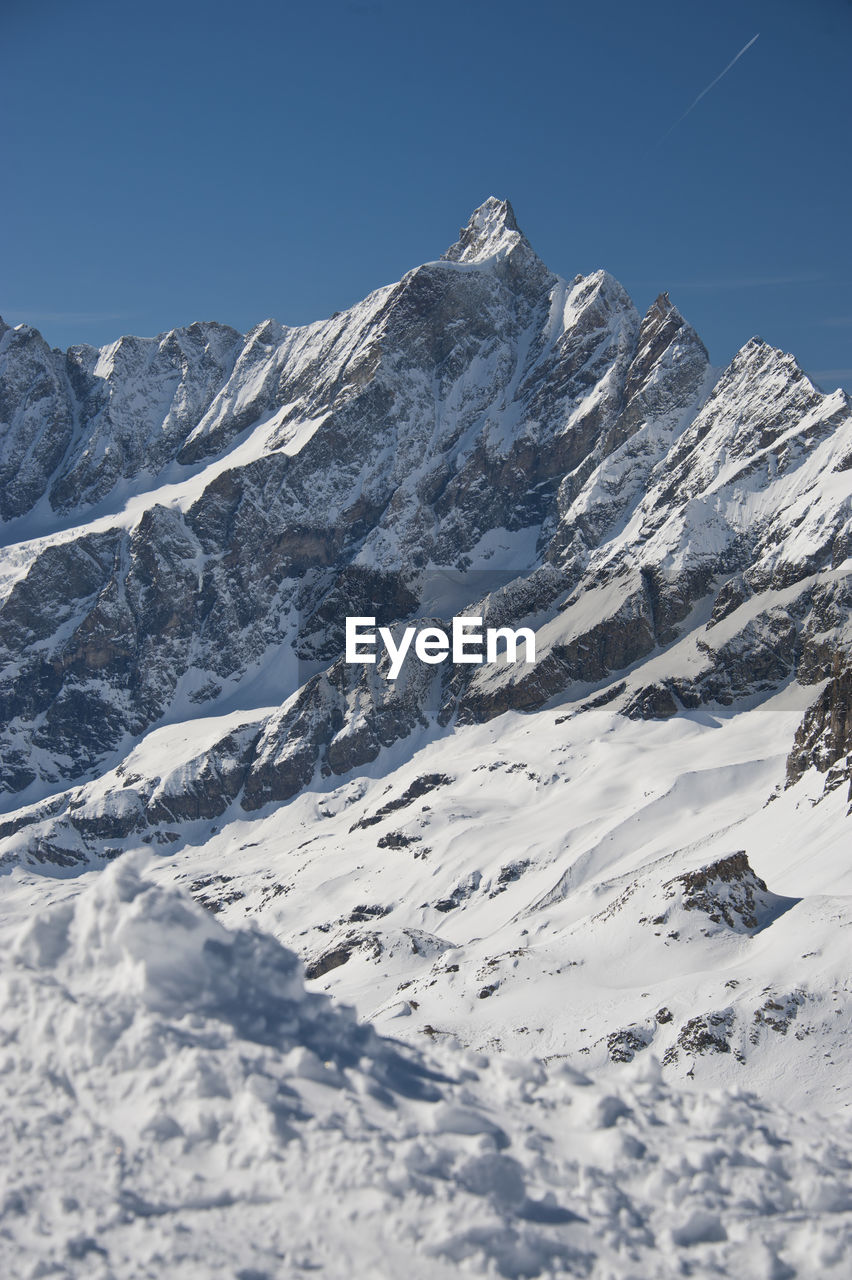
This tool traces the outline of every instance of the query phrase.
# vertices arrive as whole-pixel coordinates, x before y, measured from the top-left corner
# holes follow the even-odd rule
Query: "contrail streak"
[[[712,81],[703,89],[683,113],[660,138],[658,145],[668,137],[674,130],[694,109],[698,104],[732,68],[752,46],[760,36],[757,32],[747,43]]]

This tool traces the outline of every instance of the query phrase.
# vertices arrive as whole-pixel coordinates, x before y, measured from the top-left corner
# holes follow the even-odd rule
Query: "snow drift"
[[[351,1010],[306,991],[298,958],[270,937],[255,931],[228,931],[188,898],[149,879],[137,854],[120,859],[79,894],[28,921],[3,965],[0,1067],[3,1077],[0,1266],[8,1277],[232,1277],[247,1280],[306,1274],[435,1277],[459,1275],[624,1277],[641,1275],[846,1276],[852,1262],[851,1125],[800,1119],[745,1093],[695,1094],[665,1086],[653,1060],[623,1069],[615,1092],[560,1062],[493,1060],[446,1045],[428,1057],[360,1026]]]

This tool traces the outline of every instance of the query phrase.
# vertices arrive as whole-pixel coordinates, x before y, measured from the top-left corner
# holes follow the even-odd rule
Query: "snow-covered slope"
[[[740,1275],[847,1275],[852,1255],[851,1128],[802,1118],[741,1091],[690,1093],[665,1085],[655,1064],[623,1074],[615,1090],[560,1062],[545,1065],[434,1047],[425,1055],[379,1037],[346,1009],[304,989],[298,958],[261,933],[227,931],[188,899],[158,887],[125,858],[75,900],[31,919],[2,968],[3,1091],[0,1259],[9,1279],[54,1273],[71,1277],[324,1276],[502,1277]]]
[[[603,707],[559,706],[529,716],[511,712],[481,725],[418,729],[347,779],[317,778],[289,802],[245,810],[238,755],[259,729],[240,715],[156,730],[112,773],[53,804],[24,811],[10,824],[27,823],[3,840],[11,866],[3,896],[5,929],[48,898],[71,896],[125,846],[159,851],[152,874],[183,887],[230,925],[254,921],[300,952],[317,987],[349,1001],[381,1028],[416,1044],[451,1036],[476,1049],[561,1057],[605,1073],[647,1049],[674,1079],[766,1089],[792,1106],[848,1106],[852,1082],[846,1066],[852,1011],[845,930],[851,921],[846,787],[823,790],[823,775],[813,769],[785,791],[786,752],[812,693],[789,681],[778,693],[727,708],[717,705],[650,722],[621,714],[646,676],[641,666]]]

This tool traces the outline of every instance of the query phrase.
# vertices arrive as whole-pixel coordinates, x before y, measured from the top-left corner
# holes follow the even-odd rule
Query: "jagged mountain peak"
[[[737,351],[731,363],[731,368],[736,370],[748,366],[771,366],[776,365],[801,374],[803,372],[792,354],[780,348],[774,347],[759,335],[754,335]]]
[[[572,296],[577,299],[585,299],[597,295],[618,310],[628,310],[638,316],[632,299],[620,281],[606,269],[599,268],[586,275],[578,275],[572,283]]]
[[[774,381],[779,385],[798,389],[802,394],[826,401],[839,408],[848,407],[851,401],[847,392],[840,387],[823,386],[804,370],[795,355],[769,343],[756,334],[737,351],[725,372],[726,376],[746,380],[756,377]]]
[[[661,324],[670,318],[682,321],[683,315],[671,300],[668,291],[662,291],[648,308],[644,318],[645,324]]]
[[[512,206],[508,200],[491,196],[472,213],[466,225],[460,230],[459,240],[446,251],[442,260],[463,263],[481,262],[498,255],[508,253],[520,243],[527,243],[518,225]]]
[[[23,322],[11,326],[0,321],[0,339],[7,334],[13,335],[8,341],[23,343],[32,340],[36,340],[47,345],[40,331],[35,327]]]
[[[770,344],[757,334],[749,339],[736,353],[720,380],[720,388],[725,391],[732,385],[751,387],[757,382],[762,385],[767,396],[793,393],[813,403],[823,398],[823,394],[807,375],[793,354]]]
[[[646,312],[642,320],[639,334],[637,352],[628,382],[635,381],[637,375],[646,376],[654,362],[659,360],[675,344],[681,352],[686,348],[695,352],[700,364],[709,365],[709,356],[698,334],[670,299],[667,291],[658,295]]]

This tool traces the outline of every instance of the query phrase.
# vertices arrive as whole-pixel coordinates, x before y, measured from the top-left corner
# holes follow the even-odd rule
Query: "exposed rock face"
[[[631,1062],[637,1054],[646,1049],[651,1042],[654,1034],[647,1028],[639,1026],[631,1026],[612,1033],[607,1038],[607,1050],[611,1061],[624,1063]]]
[[[688,1020],[679,1031],[675,1044],[669,1048],[663,1058],[663,1062],[668,1065],[677,1061],[680,1052],[694,1056],[731,1052],[730,1037],[734,1022],[734,1012],[731,1008],[704,1015],[698,1015]]]
[[[418,726],[427,727],[423,709],[428,700],[428,687],[434,681],[433,668],[411,662],[395,682],[388,681],[382,667],[353,668],[339,659],[328,672],[314,677],[266,725],[257,745],[243,791],[242,806],[251,811],[266,803],[288,799],[310,781],[319,762],[326,772],[342,774],[376,759],[381,748],[409,735]]]
[[[751,868],[745,851],[741,851],[707,866],[681,875],[664,885],[665,897],[679,902],[684,911],[700,912],[712,923],[717,925],[723,923],[730,929],[739,932],[755,932],[769,919],[774,918],[784,901],[769,892],[765,883]]]
[[[215,396],[231,374],[243,337],[225,325],[195,324],[154,339],[125,337],[99,351],[87,346],[73,347],[65,354],[49,348],[36,330],[24,325],[0,333],[0,434],[3,440],[0,467],[0,516],[7,520],[24,514],[45,494],[54,512],[69,512],[101,501],[123,480],[132,480],[144,471],[154,475],[175,458],[186,440],[205,416]]]
[[[620,284],[602,270],[566,283],[547,270],[521,233],[509,202],[491,199],[478,209],[447,254],[327,321],[292,330],[268,320],[244,337],[219,324],[198,324],[152,339],[124,338],[102,350],[51,351],[33,329],[0,329],[0,516],[13,524],[0,563],[0,788],[37,798],[112,770],[153,725],[232,708],[245,689],[246,735],[187,752],[185,776],[140,784],[138,804],[97,816],[101,833],[213,816],[235,803],[249,811],[293,797],[319,771],[345,775],[412,733],[539,707],[556,696],[579,700],[671,650],[671,662],[624,688],[622,709],[632,718],[658,719],[772,690],[785,680],[822,681],[850,649],[848,555],[852,418],[845,395],[823,396],[788,356],[754,338],[718,377],[698,336],[663,293],[641,319]],[[463,611],[492,625],[533,626],[538,658],[535,666],[427,667],[410,660],[394,684],[383,667],[350,667],[341,660],[345,615],[374,616],[381,626]],[[795,749],[790,779],[810,761],[833,768],[848,749],[848,690],[839,684]],[[62,800],[75,840],[55,843],[67,858],[96,830]],[[454,590],[436,601],[436,571],[453,571]]]
[[[836,654],[833,660],[830,679],[817,699],[808,710],[796,733],[792,749],[787,761],[787,785],[792,785],[810,768],[815,768],[826,775],[825,792],[833,790],[845,781],[849,780],[849,799],[852,803],[852,670],[846,655]]]
[[[774,894],[754,871],[745,851],[739,851],[709,864],[686,871],[660,883],[658,868],[635,879],[631,879],[618,895],[596,918],[606,920],[625,913],[645,930],[651,929],[668,942],[683,943],[698,935],[709,937],[729,933],[754,935],[765,928],[794,906],[797,900]],[[538,905],[542,906],[559,899],[558,887]],[[660,1023],[672,1020],[668,1010],[663,1011],[670,1016],[656,1019]],[[643,903],[639,915],[638,901]]]
[[[373,813],[366,816],[354,825],[352,829],[365,828],[375,825],[388,816],[408,807],[416,800],[443,786],[450,784],[454,779],[442,774],[427,774],[417,778],[406,789],[402,795],[387,801]]]
[[[50,349],[37,331],[27,326],[11,328],[0,321],[0,472],[0,518],[9,520],[26,512],[37,502],[70,442],[74,425],[74,414],[65,360],[60,353]]]

